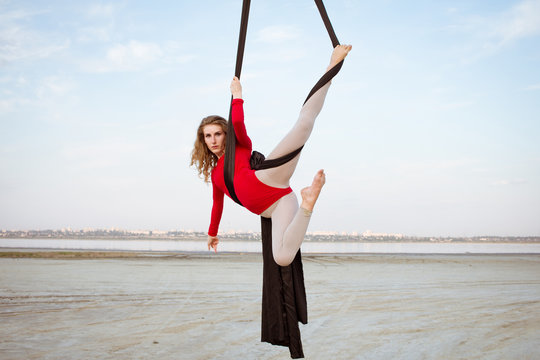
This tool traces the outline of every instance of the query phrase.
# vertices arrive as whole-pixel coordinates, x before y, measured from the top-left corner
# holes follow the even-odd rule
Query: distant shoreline
[[[12,230],[0,229],[0,239],[55,239],[92,240],[140,240],[147,241],[156,240],[179,241],[207,241],[207,232],[187,230],[130,230],[114,228],[108,229],[96,229],[92,228],[72,229],[68,227],[63,229],[25,230]],[[322,231],[308,232],[304,238],[304,242],[357,243],[479,243],[540,243],[540,236],[535,235],[525,236],[494,236],[490,235],[472,236],[414,236],[391,233],[377,233],[368,230],[362,233],[354,232],[348,233],[342,232]],[[219,234],[220,239],[231,241],[261,241],[260,232],[247,231],[249,232],[237,231],[239,232],[224,232]]]
[[[540,244],[540,237],[535,236],[523,237],[502,237],[488,236],[466,237],[418,237],[368,236],[336,235],[317,235],[307,234],[303,242],[310,243],[322,242],[337,243],[439,243],[500,244]],[[25,234],[0,232],[0,239],[13,240],[21,239],[46,240],[81,240],[104,241],[116,240],[123,241],[133,240],[148,241],[196,241],[207,242],[207,235],[204,233],[200,233],[173,235],[133,235],[129,236],[125,235],[109,235],[105,234],[95,235],[80,234],[82,235],[64,234],[47,235],[39,234]],[[237,233],[219,235],[220,239],[227,241],[250,242],[261,242],[260,233]]]
[[[223,260],[262,261],[262,257],[260,253],[229,252],[220,252],[216,254],[212,252],[175,252],[177,251],[163,252],[133,251],[109,251],[75,250],[49,249],[45,250],[39,249],[0,249],[0,258],[15,259],[54,259],[77,260],[100,259],[144,259],[167,260],[183,260],[208,259]],[[389,261],[393,261],[390,259],[416,258],[429,259],[427,258],[439,259],[446,257],[491,257],[540,256],[540,254],[519,254],[515,253],[503,254],[476,254],[472,253],[456,254],[414,254],[406,253],[402,254],[388,253],[361,253],[347,254],[343,253],[339,254],[324,254],[302,253],[303,259],[314,260],[318,258],[334,258],[342,261],[353,260],[368,260],[374,258],[384,257]]]

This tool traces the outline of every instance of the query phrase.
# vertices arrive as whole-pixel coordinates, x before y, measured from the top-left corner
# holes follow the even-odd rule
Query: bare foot
[[[331,58],[330,63],[327,70],[331,69],[333,67],[343,60],[345,59],[345,58],[352,49],[352,45],[339,45],[334,48]]]
[[[323,186],[325,183],[325,177],[324,170],[321,169],[317,172],[311,185],[311,186],[305,188],[301,190],[301,194],[302,200],[301,206],[302,208],[311,212],[312,211],[321,191]]]

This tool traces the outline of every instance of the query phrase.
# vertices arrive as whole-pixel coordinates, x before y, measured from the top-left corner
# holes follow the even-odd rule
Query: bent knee
[[[280,266],[287,266],[291,264],[296,254],[292,254],[294,255],[279,253],[281,254],[273,254],[274,261]]]

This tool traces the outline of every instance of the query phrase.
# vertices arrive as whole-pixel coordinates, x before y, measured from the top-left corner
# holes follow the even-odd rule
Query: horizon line
[[[308,236],[347,236],[370,237],[424,238],[540,238],[540,235],[449,235],[410,235],[398,233],[392,233],[372,232],[370,229],[362,232],[354,231],[349,232],[343,231],[313,231],[305,233]],[[104,228],[94,228],[90,227],[78,228],[67,227],[58,229],[49,228],[43,229],[10,229],[0,228],[0,233],[17,232],[58,232],[62,233],[73,232],[93,232],[97,231],[112,232],[116,231],[144,235],[165,235],[171,232],[178,232],[191,234],[196,233],[201,233],[206,234],[206,231],[190,229],[172,229],[168,230],[154,229],[128,229],[116,227]],[[221,233],[220,236],[226,236],[242,234],[257,234],[261,231],[243,230],[229,230]]]

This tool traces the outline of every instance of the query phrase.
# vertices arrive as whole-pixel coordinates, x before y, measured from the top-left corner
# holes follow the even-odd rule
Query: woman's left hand
[[[208,236],[208,250],[211,250],[211,247],[217,254],[217,246],[219,242],[219,240],[217,236]]]
[[[239,79],[235,76],[232,81],[230,87],[232,95],[234,99],[240,98],[241,100],[242,96],[242,87]]]

